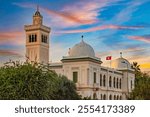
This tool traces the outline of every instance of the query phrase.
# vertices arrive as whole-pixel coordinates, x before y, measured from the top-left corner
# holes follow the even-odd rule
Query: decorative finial
[[[37,5],[37,11],[39,11],[39,5]]]
[[[70,53],[71,49],[69,47],[68,55],[70,55]]]
[[[122,59],[122,52],[120,52],[120,56]]]
[[[83,41],[84,36],[82,34],[81,39],[82,37],[82,43]]]

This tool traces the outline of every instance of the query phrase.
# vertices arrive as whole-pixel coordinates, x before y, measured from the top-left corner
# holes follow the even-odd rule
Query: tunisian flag
[[[107,55],[106,60],[111,60],[112,58],[112,56],[108,56]]]

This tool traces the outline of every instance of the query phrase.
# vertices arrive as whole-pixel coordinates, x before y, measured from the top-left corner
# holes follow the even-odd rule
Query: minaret
[[[50,28],[46,26],[43,25],[43,18],[39,11],[39,7],[37,7],[37,10],[33,16],[33,24],[31,25],[25,25],[24,27],[26,34],[26,56],[29,61],[30,62],[35,61],[35,62],[47,64],[49,61],[49,38]]]

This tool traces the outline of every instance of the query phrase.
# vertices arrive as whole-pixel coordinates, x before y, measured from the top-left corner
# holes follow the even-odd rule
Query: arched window
[[[105,101],[106,99],[106,95],[104,93],[103,98]]]
[[[109,87],[111,87],[112,81],[111,75],[109,78]]]
[[[122,96],[120,96],[120,100],[122,100]]]
[[[37,35],[35,33],[34,38],[35,36],[34,41],[35,43],[37,40]]]
[[[32,42],[32,37],[33,36],[29,35],[29,42]]]
[[[114,95],[114,100],[116,100],[116,95]]]
[[[119,86],[120,84],[120,88],[121,90],[121,86],[122,82],[120,78],[120,82]]]
[[[102,74],[100,74],[100,86],[102,86]]]
[[[113,83],[114,89],[116,86],[115,87],[116,82],[116,78],[114,77]]]
[[[96,83],[96,72],[94,72],[94,83]]]
[[[32,35],[31,43],[32,42],[34,42],[34,35]]]
[[[117,100],[119,100],[119,94],[117,97]]]
[[[117,87],[118,89],[119,82],[118,81],[118,77],[117,79]]]
[[[109,100],[112,100],[112,95],[109,95]]]
[[[106,84],[106,76],[104,74],[103,79],[103,85],[105,88]]]

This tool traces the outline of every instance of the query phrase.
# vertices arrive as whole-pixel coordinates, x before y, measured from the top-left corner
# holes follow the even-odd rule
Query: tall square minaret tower
[[[30,62],[34,61],[35,62],[47,64],[49,61],[49,38],[50,28],[48,27],[43,25],[43,18],[39,11],[38,7],[37,10],[33,16],[33,24],[31,25],[25,25],[24,27],[26,34],[26,56],[29,61]]]

